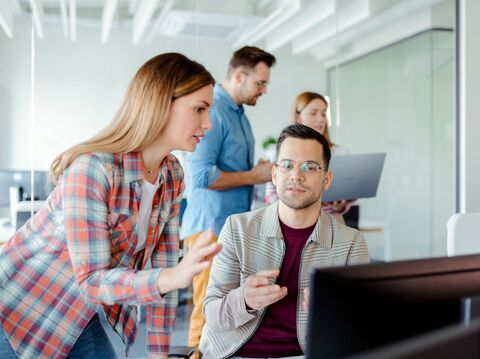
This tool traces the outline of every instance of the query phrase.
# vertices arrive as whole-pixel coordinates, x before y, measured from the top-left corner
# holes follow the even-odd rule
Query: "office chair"
[[[191,357],[194,353],[196,349],[195,347],[183,346],[171,346],[169,352],[168,357],[171,358],[183,358],[187,359]]]
[[[447,223],[447,255],[450,256],[466,254],[480,253],[480,213],[459,213],[450,217]]]

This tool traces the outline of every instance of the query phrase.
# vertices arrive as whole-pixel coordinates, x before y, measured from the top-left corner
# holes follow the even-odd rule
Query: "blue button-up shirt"
[[[181,226],[181,237],[184,238],[198,232],[211,228],[218,235],[228,216],[250,210],[253,194],[253,186],[245,186],[224,190],[212,190],[207,188],[220,177],[220,171],[231,172],[248,171],[253,167],[254,153],[254,138],[249,122],[242,105],[237,105],[221,85],[217,84],[214,89],[214,102],[210,112],[213,127],[205,135],[193,153],[188,156],[188,192],[187,205]]]

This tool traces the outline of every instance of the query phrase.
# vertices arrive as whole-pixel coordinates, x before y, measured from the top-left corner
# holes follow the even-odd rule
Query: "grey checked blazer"
[[[285,249],[285,245],[278,217],[278,202],[267,207],[246,213],[229,216],[220,234],[218,242],[223,245],[223,250],[214,258],[203,308],[206,321],[201,337],[200,348],[204,359],[227,358],[232,355],[251,337],[258,327],[265,312],[265,308],[258,310],[246,310],[243,294],[246,278],[262,270],[281,269]],[[303,250],[300,268],[300,281],[297,305],[297,334],[300,346],[305,352],[307,315],[303,308],[303,290],[309,285],[309,274],[312,267],[326,267],[365,263],[369,261],[368,251],[362,234],[358,231],[338,223],[334,217],[322,212],[314,229]]]

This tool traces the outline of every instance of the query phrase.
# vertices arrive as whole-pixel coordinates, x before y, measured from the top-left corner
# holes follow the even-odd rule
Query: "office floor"
[[[179,305],[178,309],[176,322],[173,334],[171,340],[171,346],[183,346],[187,344],[188,338],[188,328],[190,315],[193,307],[190,300],[185,303]],[[146,351],[146,329],[145,310],[143,310],[142,320],[138,326],[138,332],[136,341],[129,354],[128,359],[147,359]],[[125,347],[119,336],[110,328],[103,315],[100,315],[101,320],[107,334],[116,352],[118,359],[126,358],[124,349]]]

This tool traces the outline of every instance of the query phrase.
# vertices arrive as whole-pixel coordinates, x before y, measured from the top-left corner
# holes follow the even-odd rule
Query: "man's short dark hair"
[[[328,170],[328,168],[331,156],[331,151],[328,142],[324,136],[319,132],[315,130],[310,127],[300,124],[293,124],[284,128],[281,132],[279,137],[277,141],[276,154],[276,161],[277,161],[283,141],[287,138],[296,138],[306,140],[315,140],[321,144],[323,149],[323,159]]]
[[[241,67],[249,69],[253,69],[257,64],[261,62],[265,63],[268,67],[272,67],[276,62],[275,57],[271,54],[257,47],[249,46],[244,46],[233,53],[231,60],[230,60],[228,72],[227,76],[230,77],[234,70]]]

